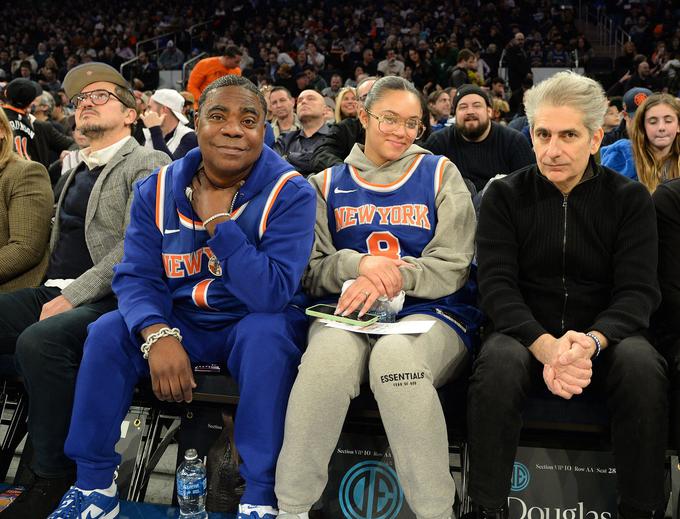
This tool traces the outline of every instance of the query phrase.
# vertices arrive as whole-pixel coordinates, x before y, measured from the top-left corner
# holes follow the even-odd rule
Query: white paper
[[[418,321],[412,320],[393,323],[376,323],[364,327],[352,325],[324,319],[320,319],[325,326],[344,330],[358,333],[382,335],[401,334],[416,334],[427,333],[436,322],[433,320],[426,320]]]

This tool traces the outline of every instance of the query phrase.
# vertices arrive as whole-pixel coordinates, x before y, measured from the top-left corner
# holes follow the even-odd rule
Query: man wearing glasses
[[[166,154],[141,147],[130,134],[137,115],[134,96],[124,78],[113,68],[102,63],[90,63],[72,69],[64,78],[64,89],[76,108],[76,126],[90,141],[90,146],[81,152],[82,162],[70,172],[58,202],[50,241],[51,255],[45,282],[39,287],[0,295],[0,352],[14,353],[30,399],[28,427],[34,453],[31,465],[32,477],[27,491],[4,512],[7,517],[45,517],[56,507],[61,496],[75,480],[73,463],[62,452],[69,425],[76,377],[88,325],[104,313],[117,308],[116,300],[111,291],[113,266],[122,259],[124,229],[128,223],[133,184],[170,160]]]
[[[350,118],[345,119],[339,123],[331,126],[329,132],[324,141],[315,151],[314,164],[314,171],[318,172],[334,165],[342,163],[349,154],[355,143],[363,144],[365,139],[365,132],[358,118]],[[373,77],[369,77],[359,82],[356,89],[359,106],[362,105],[377,78]]]

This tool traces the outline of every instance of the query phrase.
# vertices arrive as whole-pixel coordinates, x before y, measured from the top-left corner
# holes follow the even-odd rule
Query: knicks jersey
[[[400,178],[389,184],[377,184],[367,181],[354,166],[347,164],[338,165],[323,171],[322,195],[326,201],[329,230],[336,250],[349,249],[364,253],[396,259],[406,257],[420,258],[427,244],[433,239],[437,223],[437,217],[435,201],[442,185],[447,158],[428,154],[417,154]],[[475,293],[474,278],[466,286],[451,295],[435,300],[429,300],[407,297],[399,318],[415,313],[432,315],[456,329],[468,346],[471,346],[470,334],[478,327],[482,314],[474,307]]]
[[[181,310],[196,313],[193,318],[197,324],[207,326],[211,323],[222,325],[226,322],[241,318],[250,312],[248,308],[228,290],[222,280],[224,273],[218,260],[208,245],[210,237],[202,222],[195,214],[185,194],[175,192],[179,184],[172,179],[176,162],[159,170],[156,181],[155,222],[162,236],[162,262],[168,286],[172,294],[174,305]],[[294,177],[300,177],[300,173],[289,171],[273,179],[255,196],[231,212],[231,220],[237,224],[251,244],[258,246],[267,230],[268,216],[283,186]]]
[[[385,256],[396,259],[406,256],[420,257],[425,246],[432,240],[437,223],[435,199],[440,187],[446,158],[419,153],[414,159],[402,176],[391,184],[381,185],[371,183],[361,177],[360,173],[354,166],[347,164],[338,165],[323,172],[324,178],[322,188],[327,205],[327,213],[330,231],[336,249],[351,249],[363,253]]]

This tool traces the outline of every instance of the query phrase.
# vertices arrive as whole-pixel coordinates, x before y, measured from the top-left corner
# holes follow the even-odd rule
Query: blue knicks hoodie
[[[172,326],[171,312],[182,315],[200,329],[219,329],[253,312],[273,313],[282,311],[289,304],[304,304],[300,281],[309,259],[314,238],[316,194],[306,180],[266,145],[237,197],[231,219],[216,226],[215,234],[211,239],[184,194],[203,159],[198,147],[184,157],[157,171],[136,185],[129,225],[126,232],[122,262],[115,267],[112,285],[119,302],[119,307],[134,340],[140,330],[153,324],[166,323]]]

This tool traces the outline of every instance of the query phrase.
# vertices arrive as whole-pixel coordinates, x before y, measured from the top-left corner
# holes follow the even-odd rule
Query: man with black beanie
[[[13,132],[15,150],[22,158],[39,162],[48,168],[52,162],[51,158],[73,145],[74,141],[58,131],[48,122],[37,121],[28,111],[36,98],[42,94],[42,89],[36,82],[23,78],[17,78],[8,83],[5,89],[5,96],[7,103],[2,106],[10,122]]]
[[[455,124],[432,134],[423,146],[434,154],[447,156],[459,169],[463,177],[471,181],[480,193],[489,180],[497,175],[505,175],[531,164],[535,163],[535,157],[527,140],[518,132],[491,121],[492,109],[489,95],[486,91],[475,85],[463,85],[456,93],[453,99],[453,107],[455,115]]]

